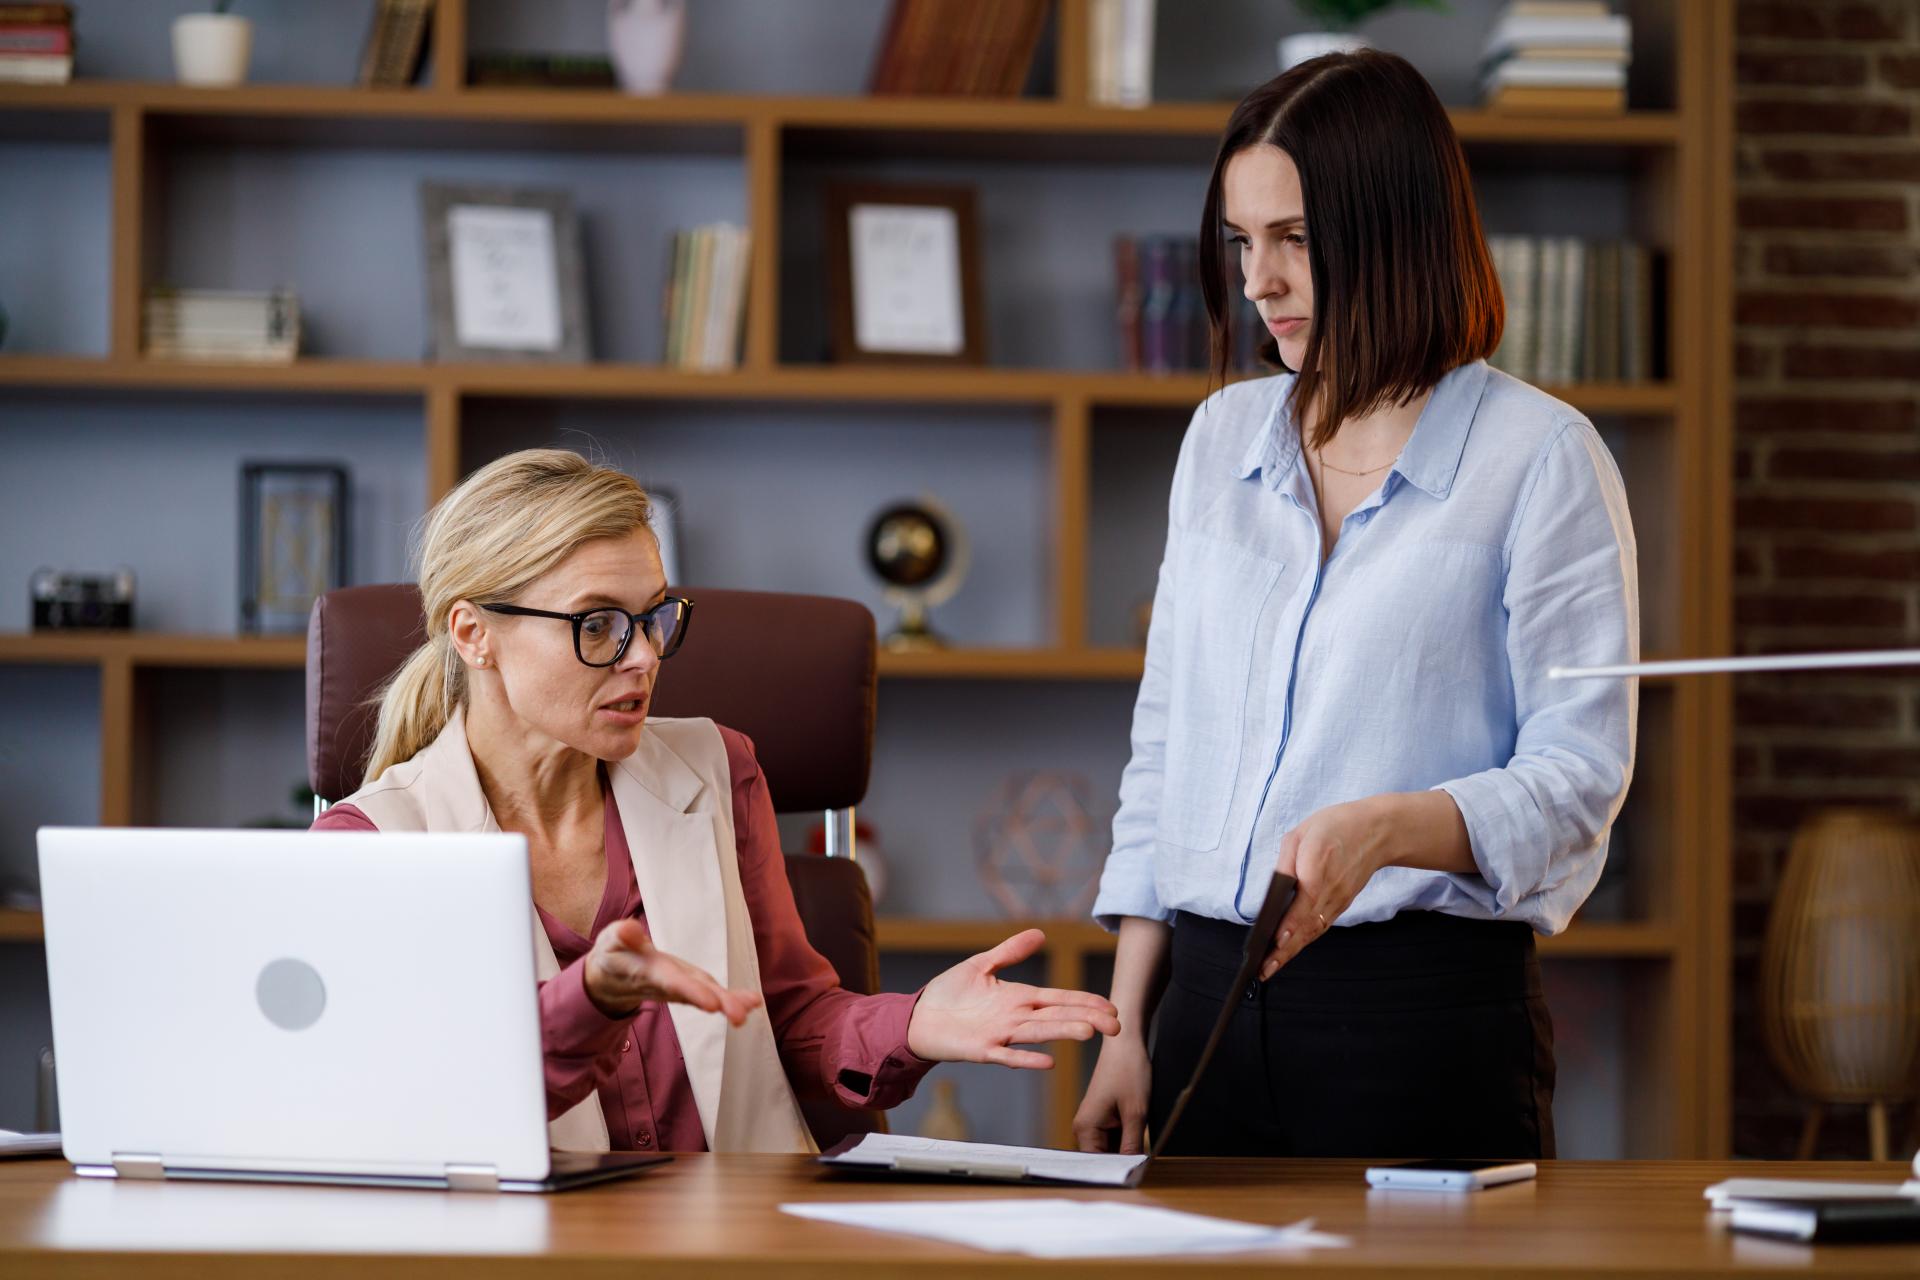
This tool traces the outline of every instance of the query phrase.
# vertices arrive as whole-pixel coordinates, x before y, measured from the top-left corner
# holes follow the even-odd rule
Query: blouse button
[[[632,1042],[630,1038],[623,1040],[621,1048],[623,1052],[630,1052],[632,1049]]]
[[[642,1148],[650,1148],[653,1144],[653,1138],[650,1133],[643,1131],[637,1135],[636,1141],[638,1146]]]

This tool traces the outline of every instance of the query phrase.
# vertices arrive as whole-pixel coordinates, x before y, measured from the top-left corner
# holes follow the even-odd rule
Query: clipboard
[[[1192,1071],[1145,1156],[1068,1152],[964,1142],[940,1142],[887,1135],[858,1135],[845,1139],[817,1158],[821,1164],[839,1171],[878,1176],[1054,1185],[1138,1187],[1165,1149],[1238,1009],[1237,995],[1252,983],[1297,889],[1296,879],[1275,871],[1258,916],[1248,934],[1239,968]]]

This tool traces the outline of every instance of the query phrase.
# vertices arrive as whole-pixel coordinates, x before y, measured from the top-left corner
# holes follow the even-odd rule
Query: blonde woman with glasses
[[[428,637],[386,688],[365,785],[315,822],[318,830],[519,832],[529,843],[548,1107],[553,1145],[570,1150],[807,1151],[813,1148],[794,1091],[833,1097],[851,1109],[897,1105],[937,1061],[971,1061],[1045,1070],[1052,1059],[1022,1045],[1119,1033],[1114,1007],[1098,996],[1002,981],[997,972],[1034,954],[1045,937],[1029,929],[939,975],[918,993],[862,996],[841,989],[828,962],[807,944],[787,880],[767,785],[746,737],[703,719],[654,720],[647,715],[660,669],[690,635],[691,603],[668,594],[645,491],[629,477],[562,450],[524,450],[479,470],[435,507],[426,524],[419,573]],[[408,976],[428,985],[457,979],[459,956],[450,952],[446,973]],[[706,966],[655,947],[654,936],[671,936]]]

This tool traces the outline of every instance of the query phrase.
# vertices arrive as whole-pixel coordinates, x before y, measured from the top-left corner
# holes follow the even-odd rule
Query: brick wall
[[[1920,215],[1920,0],[1741,0],[1737,9],[1736,632],[1745,651],[1920,645]],[[1766,915],[1793,830],[1811,808],[1846,800],[1920,813],[1920,678],[1867,672],[1856,676],[1749,678],[1736,685],[1734,1150],[1742,1156],[1790,1156],[1798,1134],[1802,1109],[1773,1070],[1760,1040],[1753,994]],[[1865,1156],[1863,1113],[1842,1110],[1829,1118],[1821,1154]],[[1906,1133],[1906,1116],[1896,1115],[1896,1141]]]

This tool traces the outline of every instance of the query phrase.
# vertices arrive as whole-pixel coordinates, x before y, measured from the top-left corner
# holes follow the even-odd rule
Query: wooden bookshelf
[[[107,350],[100,358],[0,354],[0,393],[84,394],[339,396],[418,401],[428,502],[457,484],[474,403],[504,400],[1025,406],[1046,414],[1050,471],[1046,557],[1057,594],[1052,629],[1035,648],[883,656],[887,680],[1133,681],[1141,655],[1093,642],[1087,599],[1097,417],[1102,410],[1163,410],[1172,433],[1208,389],[1204,377],[1029,369],[848,368],[782,363],[780,304],[784,168],[788,161],[939,158],[1127,165],[1206,161],[1231,104],[1168,103],[1131,111],[1087,103],[1088,0],[1059,0],[1055,97],[995,100],[675,94],[647,99],[611,93],[465,87],[467,0],[437,0],[432,84],[414,89],[257,85],[225,90],[87,79],[63,86],[0,85],[0,138],[104,143],[112,179]],[[717,376],[616,361],[571,367],[309,358],[284,366],[168,363],[145,358],[140,343],[141,301],[158,265],[167,149],[226,143],[294,148],[532,148],[645,157],[688,153],[739,158],[746,219],[755,231],[743,367]],[[1635,507],[1653,646],[1678,655],[1725,653],[1731,646],[1732,0],[1648,0],[1633,7],[1636,29],[1671,66],[1670,108],[1606,117],[1532,116],[1457,109],[1451,116],[1476,170],[1548,169],[1608,175],[1630,188],[1637,226],[1669,252],[1669,381],[1549,389],[1587,414],[1626,420],[1657,499]],[[1639,779],[1656,848],[1640,852],[1642,921],[1582,923],[1542,947],[1548,957],[1628,965],[1633,1001],[1627,1047],[1631,1155],[1724,1156],[1729,1143],[1731,705],[1725,680],[1648,687]],[[136,783],[150,677],[168,668],[296,670],[304,662],[302,638],[136,634],[125,636],[0,636],[0,664],[94,665],[100,673],[102,821],[125,824],[144,817]],[[881,920],[881,945],[890,952],[967,952],[999,940],[1016,922]],[[1048,922],[1048,981],[1075,986],[1111,940],[1088,922]],[[1080,1053],[1069,1048],[1049,1086],[1049,1132],[1060,1137],[1078,1097]],[[37,916],[0,911],[0,941],[38,938]]]

